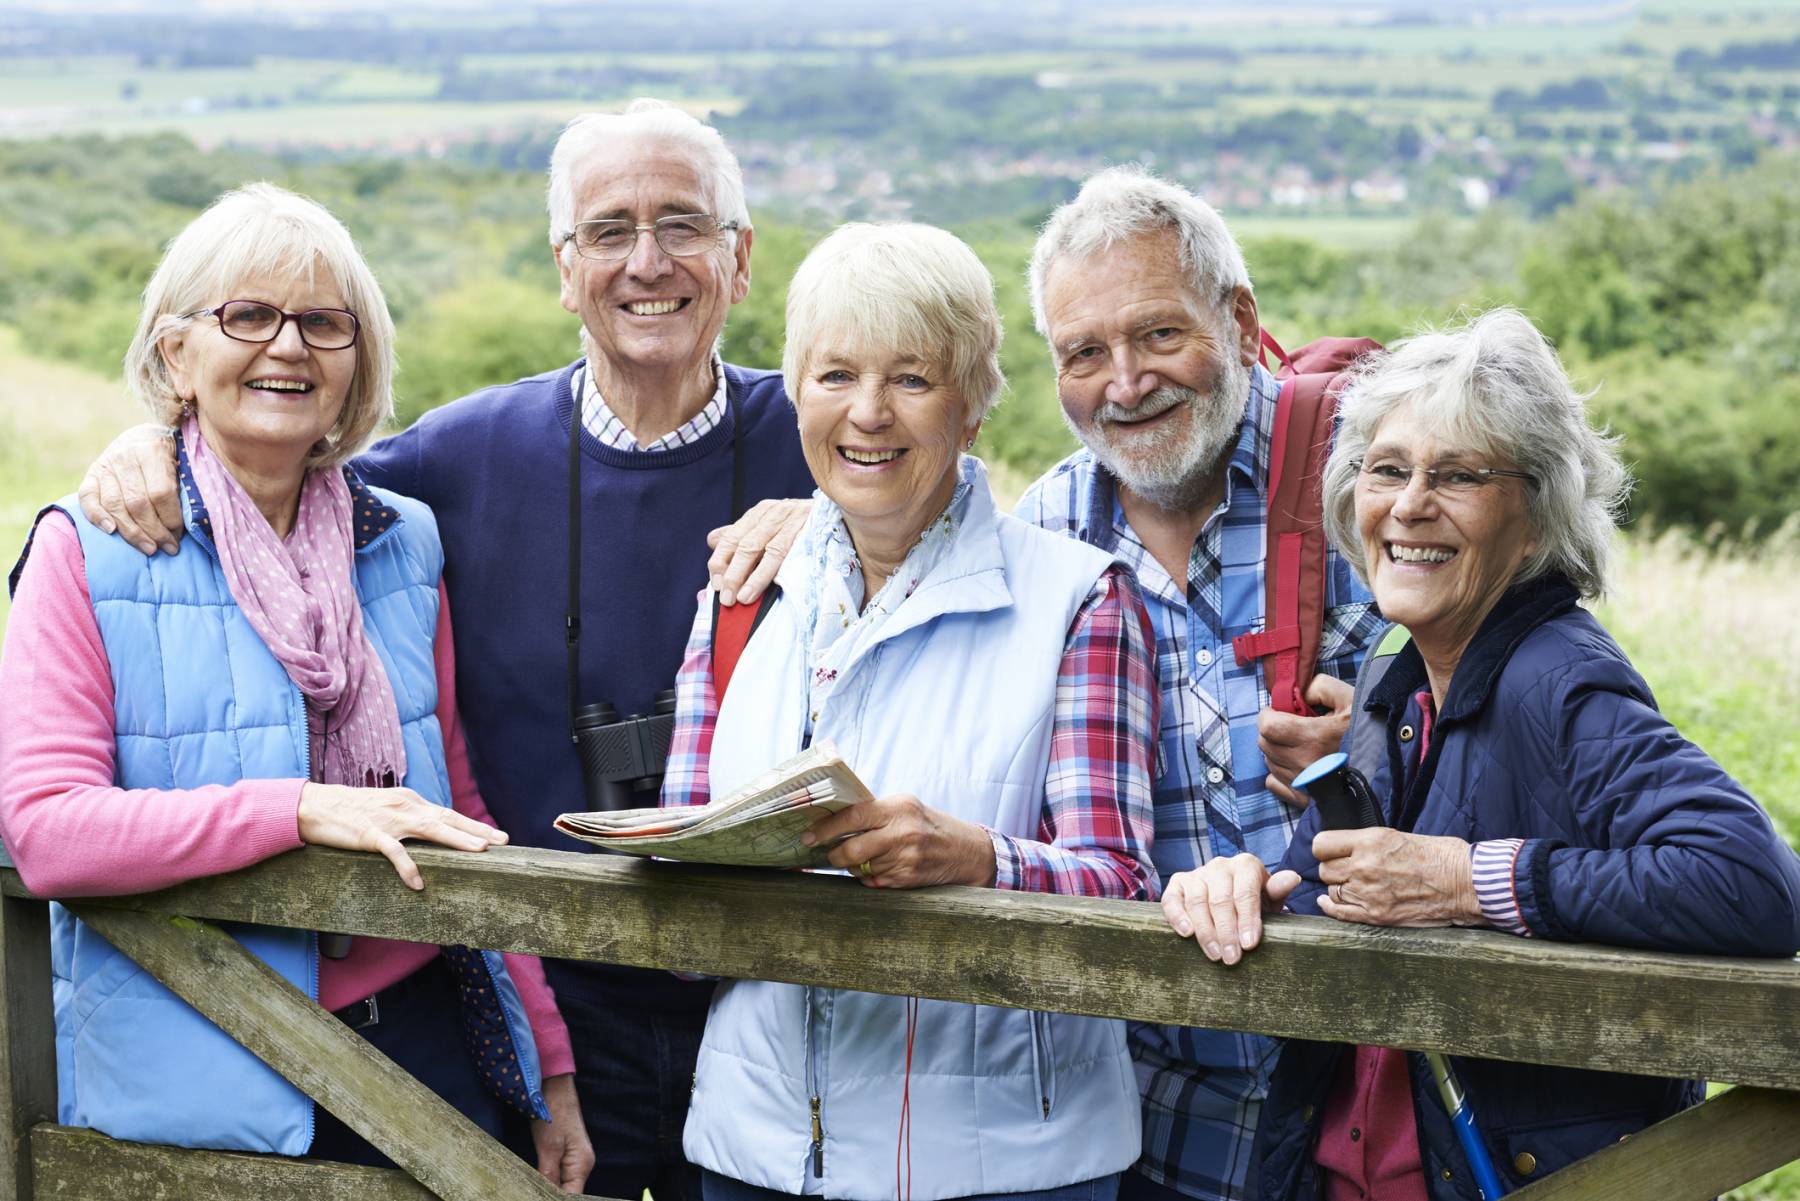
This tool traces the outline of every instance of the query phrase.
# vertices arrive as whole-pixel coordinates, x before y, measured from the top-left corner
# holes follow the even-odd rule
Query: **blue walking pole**
[[[1425,1052],[1426,1057],[1444,1105],[1450,1117],[1466,1159],[1484,1201],[1498,1201],[1506,1192],[1479,1132],[1465,1094],[1445,1057],[1438,1052]]]
[[[1364,776],[1348,763],[1347,755],[1336,752],[1313,763],[1295,777],[1294,786],[1306,790],[1320,810],[1323,829],[1353,829],[1381,825],[1378,805]],[[1477,1128],[1468,1100],[1446,1058],[1439,1052],[1424,1053],[1471,1172],[1484,1201],[1498,1201],[1506,1192]]]

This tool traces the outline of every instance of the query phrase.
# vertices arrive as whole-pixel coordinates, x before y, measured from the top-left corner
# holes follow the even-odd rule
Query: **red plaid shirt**
[[[1035,841],[990,831],[996,859],[996,888],[1137,900],[1156,900],[1161,886],[1149,854],[1154,827],[1151,787],[1159,703],[1151,651],[1155,639],[1136,584],[1128,573],[1115,565],[1103,575],[1075,617],[1066,640],[1058,677],[1045,799]],[[661,795],[663,805],[705,804],[710,798],[707,766],[718,710],[712,672],[710,598],[704,594],[677,681],[677,718]]]

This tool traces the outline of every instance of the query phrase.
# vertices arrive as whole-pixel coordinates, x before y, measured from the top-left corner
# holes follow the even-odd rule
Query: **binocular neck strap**
[[[580,442],[582,399],[585,395],[588,366],[585,360],[577,369],[573,387],[568,442],[568,527],[569,537],[565,623],[568,732],[572,744],[576,743],[575,723],[579,692],[579,647],[581,626],[580,577],[581,511]],[[743,425],[736,395],[727,379],[727,420],[731,425],[732,482],[730,508],[726,524],[735,523],[744,513]],[[724,371],[722,361],[718,369]]]

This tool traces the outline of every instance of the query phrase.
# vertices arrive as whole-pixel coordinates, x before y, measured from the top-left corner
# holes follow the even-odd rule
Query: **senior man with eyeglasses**
[[[621,115],[586,115],[570,123],[553,150],[548,197],[550,245],[564,307],[581,318],[583,355],[572,363],[448,403],[354,461],[364,480],[425,501],[434,509],[443,535],[462,719],[475,778],[494,818],[517,845],[576,849],[551,829],[557,813],[585,806],[580,762],[571,741],[574,707],[606,701],[623,714],[649,713],[657,692],[673,687],[692,617],[695,593],[708,581],[707,533],[757,507],[775,529],[781,506],[757,502],[810,495],[813,487],[779,373],[725,365],[715,349],[728,312],[749,291],[752,232],[739,165],[717,132],[669,104],[638,99]],[[640,968],[544,960],[574,1045],[577,1086],[597,1161],[587,1189],[607,1196],[699,1201],[698,1181],[681,1152],[681,1135],[711,986]],[[117,529],[147,554],[174,549],[181,514],[166,440],[153,430],[127,435],[91,470],[81,498],[95,524]]]

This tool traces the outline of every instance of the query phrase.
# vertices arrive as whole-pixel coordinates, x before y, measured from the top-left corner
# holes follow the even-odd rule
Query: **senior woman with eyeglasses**
[[[1501,308],[1449,332],[1420,334],[1365,366],[1342,400],[1342,428],[1324,479],[1327,527],[1397,628],[1363,667],[1344,748],[1380,803],[1382,829],[1321,831],[1316,812],[1305,817],[1278,874],[1245,855],[1172,878],[1163,905],[1173,926],[1230,963],[1260,937],[1258,898],[1295,911],[1384,926],[1483,926],[1525,937],[1716,954],[1790,956],[1800,947],[1800,863],[1744,789],[1659,714],[1649,688],[1581,601],[1605,590],[1615,515],[1628,485],[1611,443],[1586,425],[1582,403],[1549,345],[1521,314]],[[1421,1054],[1290,1041],[1283,1050],[1259,1124],[1257,1168],[1265,1198],[1476,1199],[1476,1186]],[[1701,1084],[1465,1058],[1452,1061],[1504,1186],[1516,1188],[1700,1100]]]
[[[454,712],[452,643],[440,583],[442,555],[431,511],[414,501],[364,486],[342,466],[392,413],[393,329],[380,288],[342,225],[312,201],[263,183],[226,194],[174,239],[149,284],[126,366],[129,383],[173,432],[183,490],[186,554],[148,557],[89,521],[71,497],[44,509],[18,569],[0,676],[0,831],[28,887],[53,898],[138,892],[244,867],[305,843],[381,852],[412,889],[424,886],[402,838],[477,852],[504,842],[474,790]],[[254,953],[494,1135],[505,1134],[510,1110],[530,1116],[541,1171],[570,1192],[579,1191],[592,1158],[573,1093],[568,1038],[535,958],[251,926],[233,930]],[[59,906],[52,906],[60,1120],[131,1140],[379,1163],[386,1159]]]
[[[989,274],[969,248],[944,231],[917,225],[848,225],[821,242],[801,265],[789,290],[784,374],[818,492],[807,526],[777,575],[778,596],[749,640],[721,701],[712,682],[710,596],[704,594],[683,671],[664,803],[705,803],[819,739],[831,739],[878,798],[818,822],[809,835],[868,888],[945,884],[1129,898],[1155,896],[1150,785],[1155,708],[1150,627],[1133,583],[1105,554],[997,513],[982,464],[965,453],[1004,385],[997,360],[1001,331]],[[739,979],[721,985],[710,1008],[684,1144],[711,1201],[803,1195],[869,1201],[974,1197],[1110,1199],[1139,1150],[1138,1099],[1122,1023]]]

